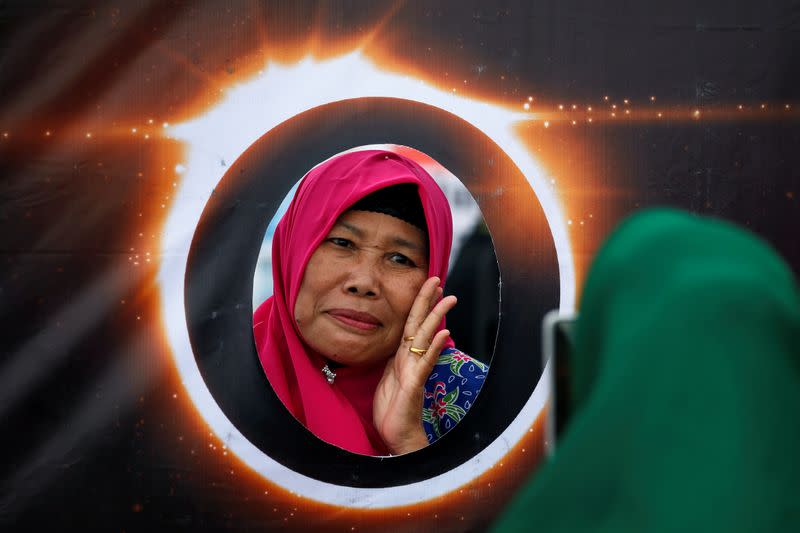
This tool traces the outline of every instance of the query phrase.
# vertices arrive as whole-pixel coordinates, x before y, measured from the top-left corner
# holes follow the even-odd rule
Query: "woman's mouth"
[[[331,316],[340,322],[358,329],[367,331],[376,329],[382,325],[382,324],[377,318],[370,314],[349,309],[333,309],[326,312]]]

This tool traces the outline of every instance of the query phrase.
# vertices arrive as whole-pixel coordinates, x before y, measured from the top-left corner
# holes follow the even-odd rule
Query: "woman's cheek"
[[[402,310],[406,318],[420,290],[426,279],[426,273],[413,271],[407,276],[400,276],[395,280],[396,286],[394,291],[398,296],[398,305]]]
[[[294,317],[295,322],[302,336],[305,332],[304,330],[308,327],[313,311],[313,307],[311,307],[307,297],[307,292],[305,292],[306,287],[302,287],[295,302]]]

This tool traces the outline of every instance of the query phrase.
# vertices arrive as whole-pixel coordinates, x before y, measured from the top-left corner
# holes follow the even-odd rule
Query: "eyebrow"
[[[419,252],[424,252],[425,250],[419,245],[413,242],[398,236],[393,236],[391,240],[392,244],[410,249]],[[365,236],[365,232],[359,227],[349,223],[341,221],[338,221],[334,227],[339,226],[343,227],[361,239]]]

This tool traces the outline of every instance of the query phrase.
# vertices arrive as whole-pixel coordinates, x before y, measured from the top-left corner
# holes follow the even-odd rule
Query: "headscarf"
[[[308,261],[342,213],[362,198],[380,189],[403,183],[416,184],[424,212],[429,244],[428,276],[440,276],[443,285],[446,278],[452,238],[452,217],[446,197],[430,175],[414,161],[393,152],[378,150],[364,150],[339,155],[315,167],[303,178],[287,211],[277,226],[272,243],[273,295],[258,307],[254,315],[254,336],[261,363],[271,385],[283,403],[295,417],[319,438],[354,453],[385,456],[388,452],[372,421],[373,395],[385,369],[383,363],[370,368],[350,367],[337,368],[335,383],[330,386],[321,370],[326,360],[303,342],[294,320],[294,307]]]
[[[737,532],[795,531],[800,523],[800,427],[797,416],[800,399],[800,293],[789,268],[765,242],[732,225],[670,210],[660,210],[634,216],[611,237],[594,261],[585,286],[572,357],[572,398],[575,409],[551,460],[538,471],[496,525],[497,531],[630,532],[714,531]]]

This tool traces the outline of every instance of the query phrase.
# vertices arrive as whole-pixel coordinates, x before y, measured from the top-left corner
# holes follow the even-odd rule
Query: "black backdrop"
[[[28,526],[122,530],[287,527],[289,509],[272,516],[256,481],[239,472],[209,439],[176,379],[159,313],[157,279],[161,231],[178,181],[181,143],[159,133],[162,122],[179,123],[214,105],[224,87],[256,75],[268,59],[289,64],[307,56],[334,57],[358,47],[378,63],[463,95],[538,114],[519,126],[519,133],[553,179],[566,210],[579,280],[602,238],[626,214],[645,206],[670,205],[734,221],[765,237],[799,272],[800,104],[797,55],[800,50],[800,5],[796,2],[628,2],[552,1],[538,2],[153,2],[118,4],[99,2],[0,2],[0,409],[3,432],[0,468],[0,523],[7,529]],[[499,510],[503,500],[459,523],[443,529],[481,528]]]

